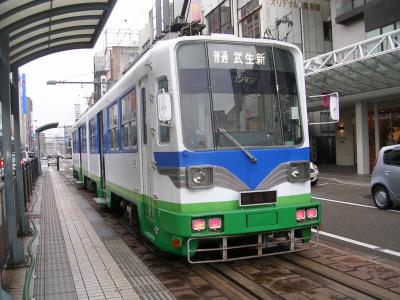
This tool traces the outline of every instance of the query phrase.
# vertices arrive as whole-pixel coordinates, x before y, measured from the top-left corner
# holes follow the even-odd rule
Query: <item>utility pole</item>
[[[305,56],[304,38],[304,33],[303,18],[303,14],[304,0],[300,0],[299,3],[300,20],[301,34],[301,41],[303,57]]]

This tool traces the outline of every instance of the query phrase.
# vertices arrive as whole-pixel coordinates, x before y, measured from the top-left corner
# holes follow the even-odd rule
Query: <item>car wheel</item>
[[[311,182],[311,185],[314,186],[317,184],[318,180],[319,179],[316,180]]]
[[[390,199],[390,196],[387,190],[384,186],[380,186],[380,185],[376,187],[375,187],[373,191],[373,199],[375,204],[377,208],[382,209],[387,209],[391,207],[392,203]]]

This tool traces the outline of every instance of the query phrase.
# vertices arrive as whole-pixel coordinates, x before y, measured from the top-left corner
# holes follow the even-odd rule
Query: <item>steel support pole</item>
[[[17,210],[18,224],[19,234],[24,235],[28,234],[30,230],[29,221],[26,216],[25,211],[25,204],[24,189],[22,172],[21,159],[22,161],[21,152],[20,123],[19,105],[18,76],[18,69],[14,68],[12,72],[13,83],[11,91],[12,111],[13,111],[14,131],[15,154],[16,170],[16,206]]]
[[[40,143],[40,133],[42,132],[36,132],[37,145],[37,149],[38,165],[38,174],[39,176],[42,175],[41,164],[41,160]]]
[[[356,103],[355,109],[356,113],[356,136],[357,142],[356,140],[357,150],[357,174],[363,175],[370,174],[369,146],[368,123],[368,104],[360,102],[361,103]]]
[[[16,265],[24,262],[24,249],[22,243],[17,237],[16,214],[15,210],[14,199],[13,173],[12,158],[11,131],[11,109],[10,86],[10,70],[8,54],[9,56],[9,41],[8,36],[2,35],[0,38],[0,57],[1,61],[0,70],[0,96],[2,107],[2,138],[4,166],[4,179],[5,205],[7,218],[6,218],[8,238],[10,247],[10,265]]]
[[[374,103],[374,125],[375,143],[375,158],[378,154],[380,149],[380,135],[379,120],[379,116],[378,107],[377,103]]]

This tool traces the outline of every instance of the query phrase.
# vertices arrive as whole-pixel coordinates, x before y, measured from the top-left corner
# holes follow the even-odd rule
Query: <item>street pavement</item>
[[[400,210],[397,206],[390,210],[380,210],[375,207],[370,191],[370,176],[360,176],[354,173],[350,170],[343,169],[341,173],[328,168],[324,170],[320,170],[320,179],[317,185],[312,188],[312,193],[313,199],[320,201],[322,209],[322,219],[321,236],[323,240],[327,239],[337,243],[343,243],[347,246],[362,250],[374,255],[385,257],[400,262],[400,230],[398,230],[400,222]]]

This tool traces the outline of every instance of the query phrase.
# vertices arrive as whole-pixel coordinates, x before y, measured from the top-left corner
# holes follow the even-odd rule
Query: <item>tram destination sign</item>
[[[272,64],[271,60],[272,56],[272,52],[271,47],[267,46],[239,45],[225,44],[209,44],[209,51],[208,51],[210,66],[216,68],[224,68],[257,69],[272,70]]]

